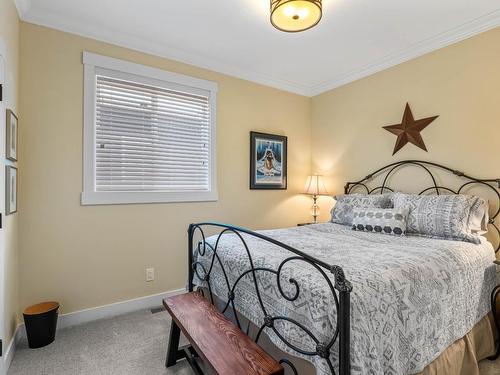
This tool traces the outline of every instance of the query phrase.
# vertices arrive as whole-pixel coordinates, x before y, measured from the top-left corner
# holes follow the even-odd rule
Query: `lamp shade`
[[[324,181],[324,177],[321,175],[310,175],[312,176],[308,176],[304,191],[304,194],[315,195],[328,195],[328,193],[326,189]]]
[[[322,16],[322,0],[271,0],[271,15],[270,19],[273,26],[282,31],[289,32],[297,32],[306,30],[316,25],[320,20]]]

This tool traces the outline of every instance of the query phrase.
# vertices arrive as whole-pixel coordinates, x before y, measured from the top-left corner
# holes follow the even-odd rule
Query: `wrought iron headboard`
[[[499,243],[495,251],[497,253],[500,249],[500,229],[496,221],[500,214],[500,178],[484,179],[472,177],[460,171],[432,162],[417,160],[401,160],[403,161],[394,162],[376,170],[358,181],[352,182],[347,182],[344,187],[345,194],[350,194],[354,192],[354,189],[359,188],[365,189],[368,194],[390,192],[395,191],[388,186],[390,177],[394,175],[402,166],[411,165],[421,167],[429,176],[432,184],[418,193],[420,195],[434,191],[438,196],[442,192],[454,194],[459,194],[463,193],[465,189],[474,185],[480,185],[494,192],[497,203],[496,210],[490,217],[489,224],[496,232],[499,238]],[[466,181],[455,189],[444,186],[440,186],[437,181],[435,174],[431,171],[430,167],[436,168],[437,170],[446,171]],[[369,183],[378,177],[382,178],[382,184],[370,189]]]

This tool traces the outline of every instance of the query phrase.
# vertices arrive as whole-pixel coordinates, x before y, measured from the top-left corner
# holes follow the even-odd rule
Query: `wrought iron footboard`
[[[188,254],[189,267],[188,290],[192,291],[201,285],[195,285],[195,278],[203,283],[203,287],[209,292],[207,298],[214,304],[213,284],[211,286],[211,276],[215,264],[220,267],[227,292],[227,296],[214,296],[223,299],[223,306],[220,311],[225,312],[231,307],[234,312],[235,322],[242,331],[243,329],[237,314],[238,310],[235,300],[241,280],[246,279],[253,287],[259,306],[259,310],[262,314],[262,322],[253,340],[258,343],[263,333],[270,329],[278,339],[287,347],[305,357],[319,357],[325,360],[332,375],[345,375],[350,374],[350,294],[352,287],[350,283],[346,278],[341,267],[328,264],[281,242],[256,232],[234,226],[212,222],[190,224],[188,232],[189,256]],[[259,284],[259,277],[264,273],[271,274],[276,283],[280,296],[284,301],[292,302],[297,300],[301,292],[301,286],[297,280],[292,277],[285,281],[294,288],[292,294],[283,287],[284,280],[283,269],[291,261],[305,262],[323,277],[335,304],[331,308],[336,309],[336,320],[333,331],[326,342],[316,337],[312,330],[296,320],[286,316],[272,315],[265,306]],[[248,268],[231,282],[223,262],[218,254],[219,246],[224,235],[233,234],[240,240],[248,259]],[[275,245],[291,254],[283,259],[276,269],[256,266],[252,255],[252,250],[244,239],[244,235],[251,236]],[[291,324],[297,327],[315,344],[315,349],[301,347],[291,342],[279,329],[277,322]],[[220,231],[211,245],[207,240],[204,229],[210,227],[211,230],[216,229]],[[333,347],[338,344],[338,369],[336,370],[330,356]],[[288,359],[281,359],[280,363],[288,366],[297,375],[297,367]],[[328,274],[333,274],[333,283],[330,278]]]

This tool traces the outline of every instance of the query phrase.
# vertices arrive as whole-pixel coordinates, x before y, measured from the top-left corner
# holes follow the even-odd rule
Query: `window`
[[[85,73],[84,82],[84,184],[81,204],[103,204],[205,201],[217,200],[215,154],[215,112],[217,85],[212,82],[172,73],[158,69],[84,52],[83,59]]]

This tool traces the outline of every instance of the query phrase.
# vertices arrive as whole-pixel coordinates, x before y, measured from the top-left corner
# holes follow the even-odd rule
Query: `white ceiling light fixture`
[[[322,0],[271,0],[270,5],[270,21],[274,27],[281,31],[288,32],[299,32],[307,30],[313,27],[319,23],[322,17]]]

